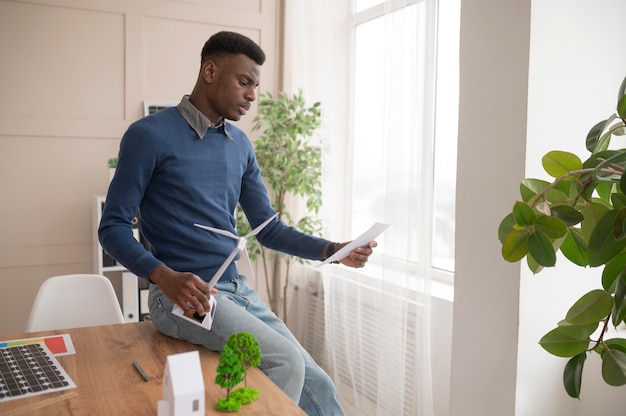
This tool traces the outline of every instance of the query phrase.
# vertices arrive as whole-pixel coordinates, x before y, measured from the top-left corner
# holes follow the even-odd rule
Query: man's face
[[[210,81],[207,90],[208,103],[213,116],[218,120],[222,117],[231,120],[237,121],[249,111],[251,104],[256,98],[255,90],[259,83],[260,65],[242,53],[237,55],[227,55],[206,63],[203,68]]]

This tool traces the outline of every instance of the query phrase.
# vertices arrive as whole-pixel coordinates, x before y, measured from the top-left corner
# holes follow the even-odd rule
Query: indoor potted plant
[[[618,90],[616,113],[592,127],[586,138],[586,146],[591,155],[583,162],[577,155],[563,151],[550,151],[542,159],[542,165],[552,181],[527,178],[520,185],[521,200],[515,202],[511,213],[504,218],[498,229],[498,237],[502,245],[502,256],[507,261],[516,262],[525,258],[532,273],[539,273],[543,267],[553,267],[556,262],[556,253],[560,250],[566,259],[581,267],[603,267],[601,282],[598,288],[584,294],[572,306],[556,327],[541,338],[540,345],[552,355],[568,358],[564,371],[563,380],[565,389],[570,396],[579,398],[584,365],[588,352],[601,354],[603,380],[610,385],[617,386],[626,385],[626,338],[606,338],[609,325],[617,327],[626,321],[626,173],[626,149],[610,149],[611,138],[626,135],[626,77]]]
[[[276,97],[269,93],[261,94],[258,107],[258,114],[254,120],[253,131],[259,130],[262,134],[254,143],[256,155],[262,176],[268,187],[273,206],[278,213],[280,219],[306,233],[317,235],[321,234],[321,221],[315,217],[321,206],[321,147],[313,141],[315,133],[321,123],[320,103],[316,102],[310,106],[306,104],[301,90],[297,94],[289,95],[281,91]],[[273,311],[277,312],[279,308],[279,293],[283,292],[283,315],[286,315],[286,292],[289,281],[289,272],[293,261],[302,262],[302,259],[264,248],[254,239],[250,239],[248,249],[251,260],[260,257],[263,263],[270,305]],[[286,202],[289,195],[302,198],[306,203],[307,213],[298,219],[291,214]],[[250,231],[250,227],[240,209],[237,213],[237,233],[243,235]]]
[[[114,158],[109,158],[107,162],[109,169],[109,174],[110,180],[112,180],[115,174],[115,172],[118,162],[118,158],[116,157]]]

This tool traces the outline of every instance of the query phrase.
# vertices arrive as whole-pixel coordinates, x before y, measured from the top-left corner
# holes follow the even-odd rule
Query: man
[[[254,100],[265,55],[261,48],[245,36],[231,32],[219,32],[211,37],[203,47],[199,74],[191,95],[184,97],[177,107],[159,111],[132,124],[122,138],[116,172],[109,189],[99,231],[102,247],[133,273],[151,281],[149,299],[150,317],[157,329],[164,334],[220,351],[232,333],[243,331],[251,333],[259,342],[262,353],[260,368],[308,414],[334,416],[343,414],[332,382],[298,342],[281,320],[272,313],[238,272],[234,262],[230,264],[213,290],[209,290],[207,283],[234,248],[235,240],[192,226],[196,223],[234,232],[236,223],[233,213],[239,201],[253,229],[275,214],[264,187],[251,143],[245,134],[226,120],[238,120],[248,112]],[[268,247],[311,260],[323,260],[345,245],[305,234],[274,219],[257,236],[258,241]],[[203,315],[210,311],[209,296],[215,296],[218,305],[211,330],[206,330],[171,313],[173,305]],[[356,249],[340,262],[351,267],[363,267],[376,244],[372,241],[368,246]],[[139,206],[142,230],[151,247],[149,252],[133,238],[130,225]]]

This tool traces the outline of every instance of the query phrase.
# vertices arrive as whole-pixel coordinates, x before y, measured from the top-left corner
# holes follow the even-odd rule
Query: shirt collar
[[[189,95],[184,95],[177,107],[177,108],[183,117],[194,130],[200,139],[204,137],[209,128],[216,128],[221,130],[229,139],[233,139],[226,127],[227,125],[223,118],[216,124],[213,123],[189,101]]]

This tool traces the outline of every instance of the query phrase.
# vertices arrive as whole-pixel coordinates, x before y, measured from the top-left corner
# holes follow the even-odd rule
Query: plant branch
[[[602,321],[604,322],[602,330],[600,335],[594,346],[592,348],[588,349],[588,351],[592,351],[602,344],[603,346],[604,344],[604,334],[607,332],[611,314],[610,314]]]
[[[287,298],[289,285],[291,265],[292,265],[292,258],[288,258],[286,261],[285,282],[284,286],[283,287],[283,315],[285,323],[286,325],[287,323]]]
[[[531,207],[534,208],[538,205],[539,201],[545,201],[547,193],[551,190],[555,188],[557,184],[566,180],[571,177],[577,177],[589,173],[593,173],[597,168],[586,168],[571,171],[566,174],[561,176],[557,178],[551,183],[543,190],[537,194],[537,197],[532,204]],[[599,170],[600,173],[611,174],[619,174],[623,173],[623,169],[620,167],[611,165],[611,167],[615,167],[620,168],[614,170],[609,167],[605,168]],[[586,187],[593,181],[591,177],[584,182],[581,182],[578,178],[577,181],[581,186],[581,191],[578,196],[580,196]]]

